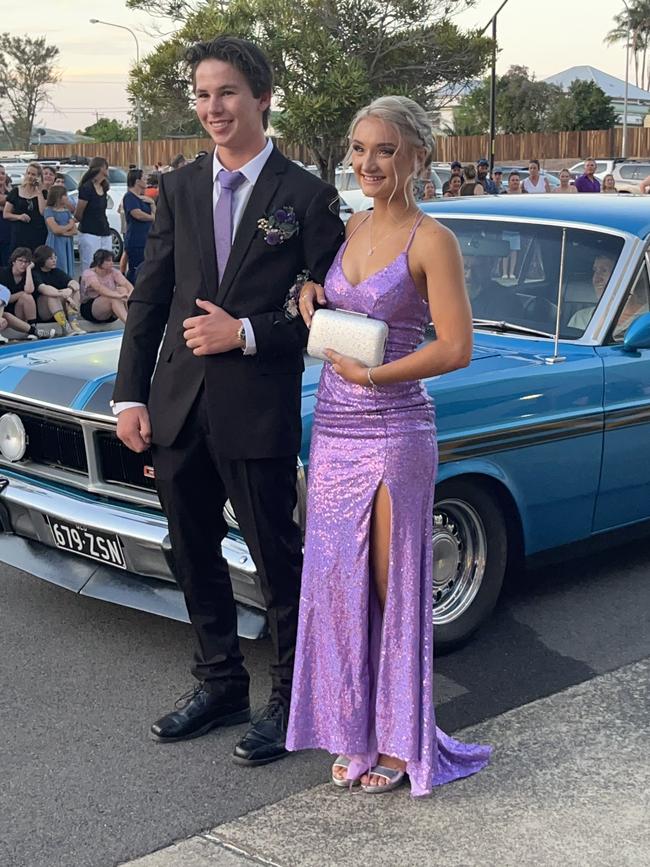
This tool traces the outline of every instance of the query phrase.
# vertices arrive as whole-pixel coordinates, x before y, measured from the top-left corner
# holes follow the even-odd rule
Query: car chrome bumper
[[[172,555],[165,516],[89,499],[82,494],[58,490],[46,484],[4,471],[0,476],[0,528],[6,535],[0,536],[0,561],[78,593],[184,621],[188,618],[183,596],[172,576]],[[229,536],[223,541],[222,552],[228,564],[238,607],[240,636],[251,638],[260,637],[265,627],[264,604],[254,563],[245,542]],[[57,548],[47,518],[57,519],[103,533],[116,534],[122,542],[127,571]]]

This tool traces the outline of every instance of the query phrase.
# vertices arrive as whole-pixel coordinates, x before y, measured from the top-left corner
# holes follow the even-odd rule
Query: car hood
[[[13,395],[47,405],[95,413],[111,417],[110,400],[115,376],[122,333],[109,333],[45,341],[38,344],[10,346],[0,351],[0,395]]]
[[[0,354],[0,397],[11,395],[46,405],[101,415],[112,418],[109,402],[111,398],[121,343],[121,332],[45,341],[35,346],[22,344],[3,348]],[[303,380],[303,414],[309,414],[320,375],[321,361],[306,357],[306,368]],[[499,355],[499,350],[492,346],[475,345],[471,367],[485,359]]]

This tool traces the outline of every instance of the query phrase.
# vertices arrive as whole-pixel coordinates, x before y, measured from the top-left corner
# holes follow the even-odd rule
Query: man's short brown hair
[[[262,50],[252,42],[233,36],[221,36],[209,41],[199,42],[190,47],[186,53],[185,58],[190,67],[193,90],[196,86],[196,69],[201,62],[210,59],[218,60],[229,64],[239,71],[246,79],[255,99],[273,91],[273,71],[268,59]],[[270,106],[264,112],[262,117],[264,130],[268,128]]]

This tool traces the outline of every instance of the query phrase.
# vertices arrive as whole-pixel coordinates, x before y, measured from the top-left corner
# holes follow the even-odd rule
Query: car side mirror
[[[623,350],[630,352],[634,352],[643,349],[650,349],[650,312],[641,315],[630,325],[625,334],[623,344]]]

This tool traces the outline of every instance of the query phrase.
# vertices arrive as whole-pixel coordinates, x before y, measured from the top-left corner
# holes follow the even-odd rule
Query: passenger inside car
[[[592,269],[592,287],[594,295],[594,299],[592,303],[576,311],[571,317],[568,322],[569,327],[584,330],[587,326],[600,299],[608,283],[616,263],[616,259],[612,256],[603,253],[599,253],[593,258]]]

